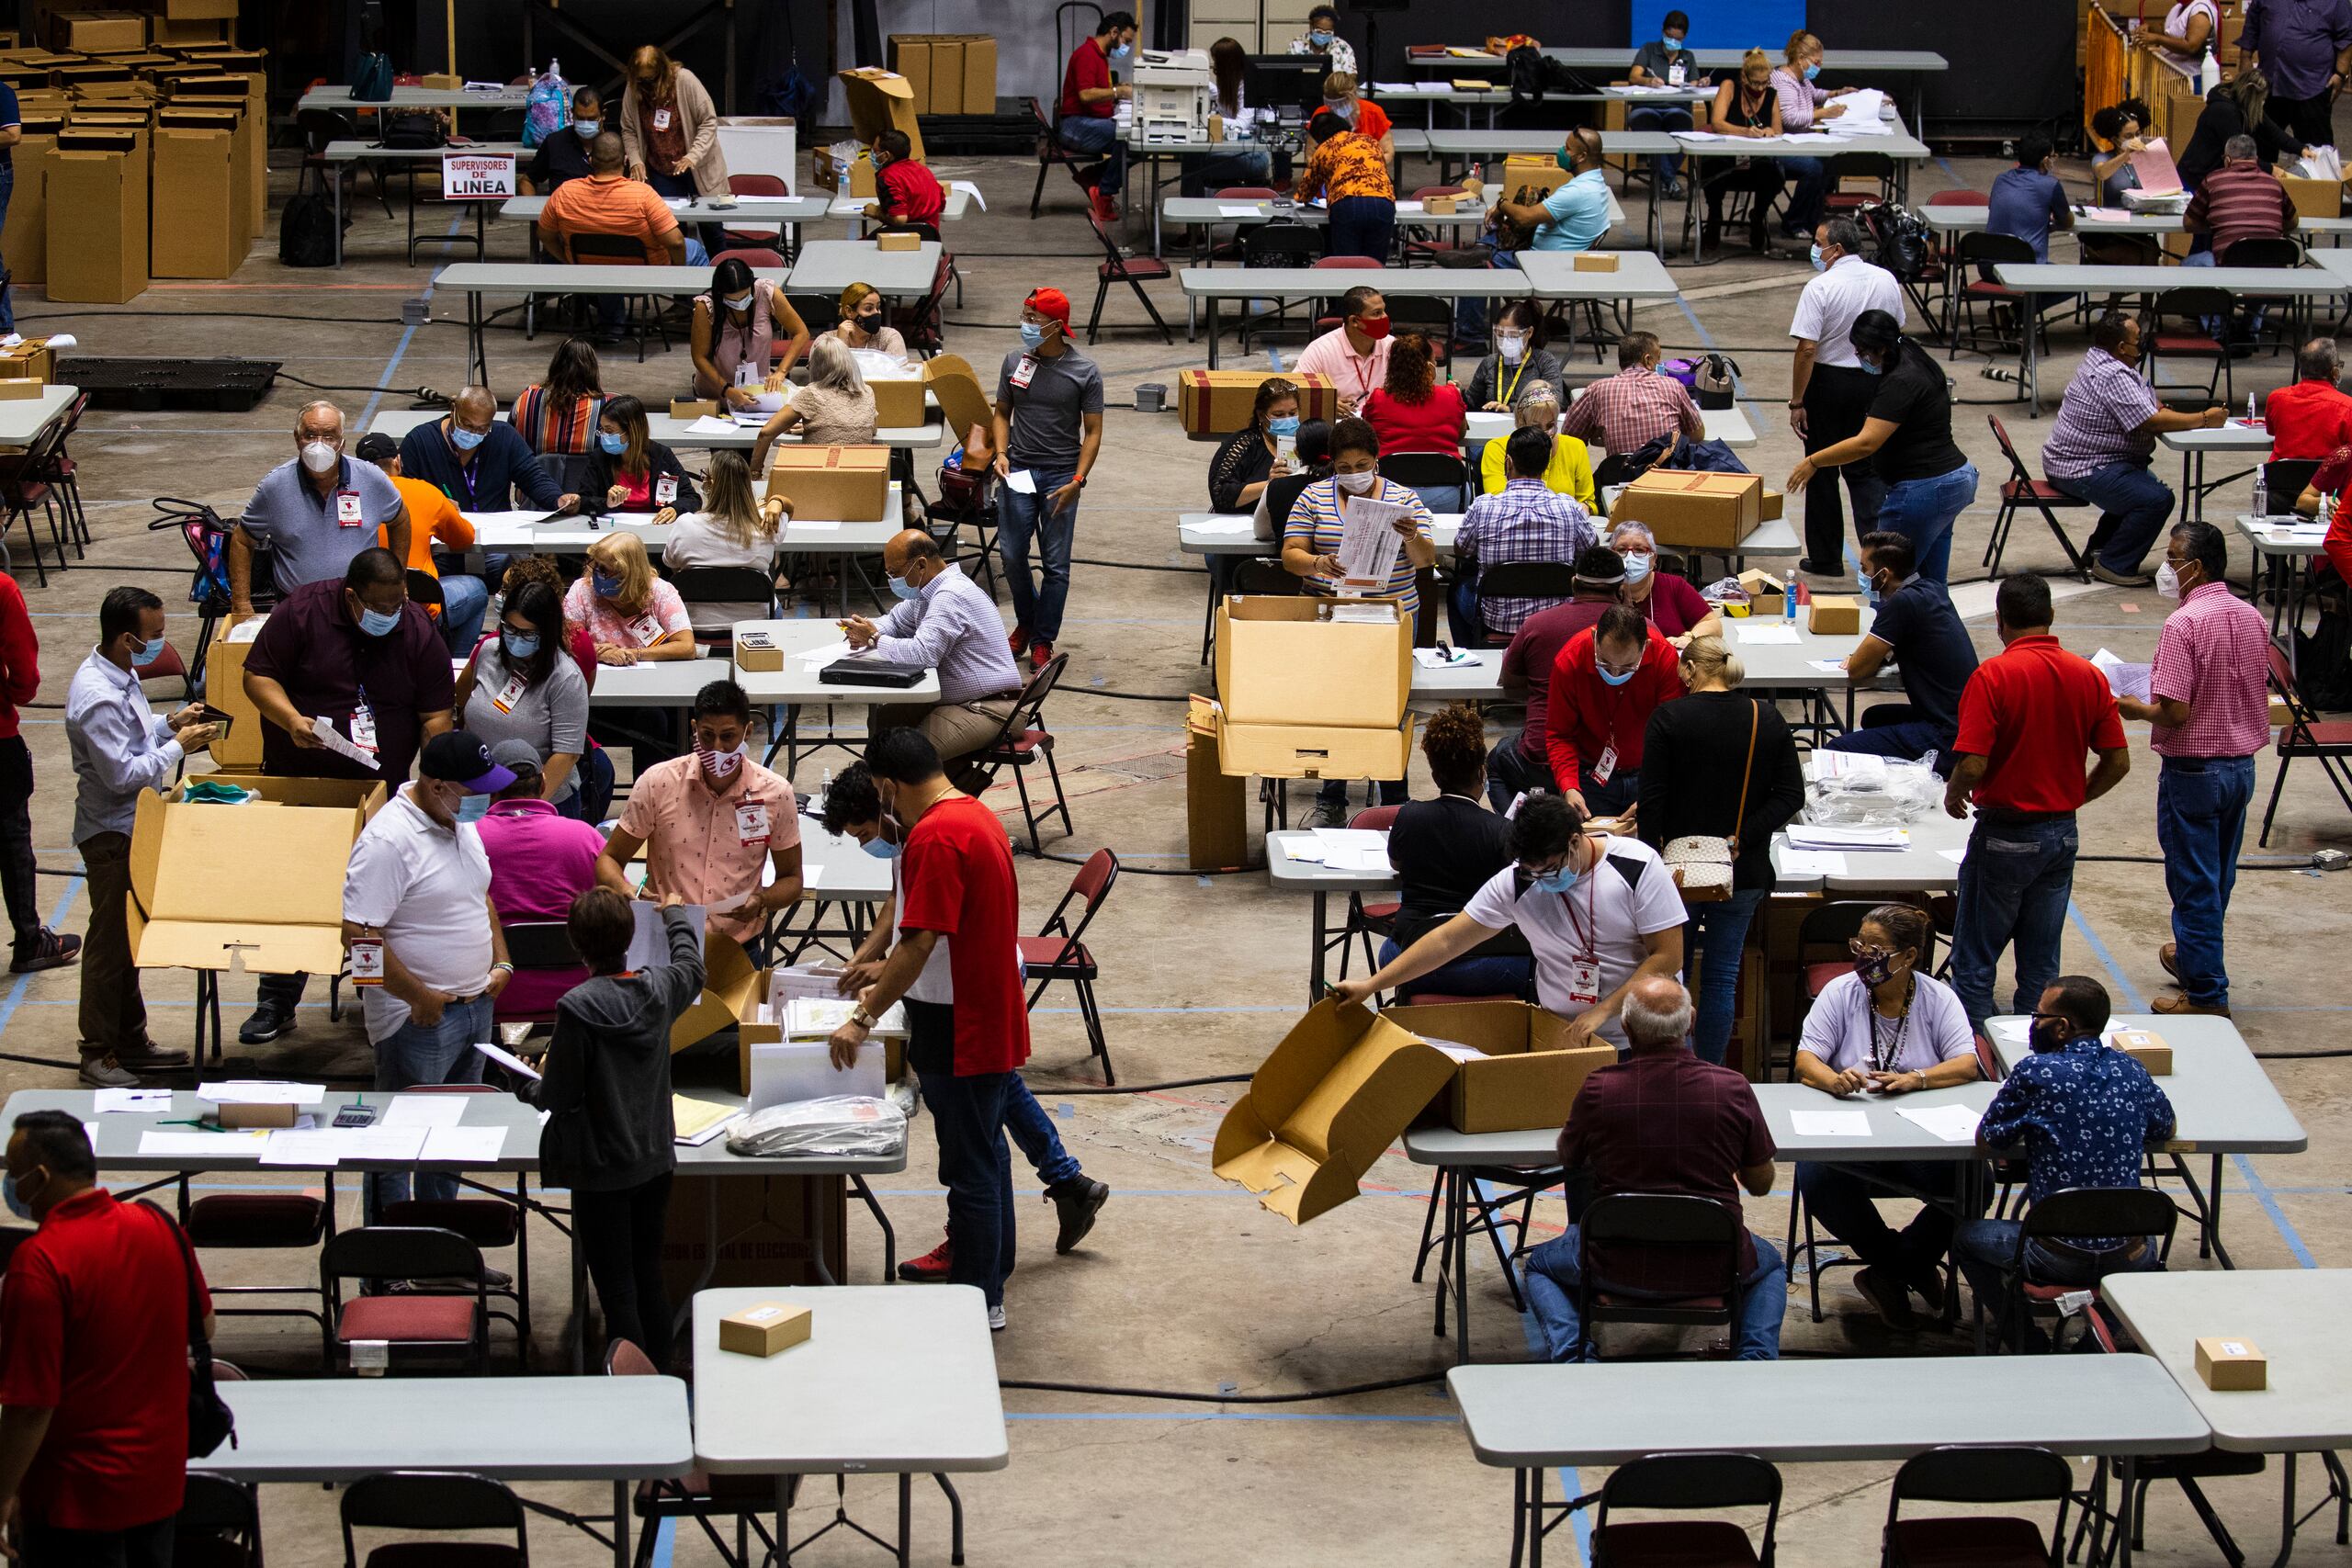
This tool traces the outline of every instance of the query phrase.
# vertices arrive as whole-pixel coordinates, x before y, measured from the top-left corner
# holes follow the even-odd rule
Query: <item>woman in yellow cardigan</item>
[[[1555,438],[1552,458],[1543,478],[1548,490],[1572,496],[1596,515],[1600,513],[1589,449],[1580,438],[1558,434]],[[1516,427],[1537,427],[1557,431],[1562,411],[1558,390],[1550,382],[1531,382],[1520,394],[1514,411]],[[1505,486],[1504,439],[1487,440],[1480,458],[1481,491],[1487,494],[1498,493]]]

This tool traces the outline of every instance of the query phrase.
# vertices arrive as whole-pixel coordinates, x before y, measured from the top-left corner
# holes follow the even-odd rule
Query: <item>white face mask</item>
[[[2159,595],[2166,599],[2178,599],[2181,595],[2181,587],[2177,573],[2169,561],[2159,566],[2154,575],[2154,585]]]
[[[743,761],[746,754],[744,743],[739,743],[738,747],[727,751],[712,750],[697,743],[695,750],[706,771],[716,780],[724,781],[733,776]]]
[[[1504,363],[1516,364],[1521,358],[1525,349],[1526,340],[1524,336],[1514,334],[1498,334],[1497,341],[1498,351]]]
[[[300,448],[300,459],[305,468],[313,474],[322,474],[335,468],[341,456],[334,444],[322,441],[311,441]]]
[[[1360,473],[1335,475],[1336,483],[1339,488],[1351,493],[1360,495],[1369,492],[1380,478],[1375,470]]]

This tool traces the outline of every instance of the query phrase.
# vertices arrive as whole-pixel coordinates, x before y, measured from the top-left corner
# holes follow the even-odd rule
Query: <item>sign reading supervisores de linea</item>
[[[505,199],[516,196],[515,160],[514,155],[446,152],[442,159],[443,198],[448,200]]]

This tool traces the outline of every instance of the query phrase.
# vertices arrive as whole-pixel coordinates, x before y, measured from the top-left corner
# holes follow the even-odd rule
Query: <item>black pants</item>
[[[2303,146],[2334,145],[2333,100],[2324,91],[2313,97],[2296,99],[2273,95],[2267,101],[2266,118],[2290,133],[2291,144],[2290,151],[2298,154]]]
[[[1841,479],[1853,502],[1855,536],[1874,530],[1886,487],[1868,460],[1819,470],[1805,487],[1804,551],[1809,565],[1825,574],[1840,571],[1848,536],[1839,491]],[[1808,456],[1850,438],[1861,431],[1875,395],[1879,379],[1858,367],[1815,366],[1803,400],[1808,426],[1804,446]]]
[[[1752,228],[1762,229],[1768,209],[1780,193],[1784,183],[1778,164],[1767,159],[1755,159],[1745,168],[1734,167],[1705,176],[1702,187],[1708,223],[1720,223],[1725,197],[1743,191],[1753,193],[1756,201],[1749,220]]]
[[[0,891],[4,893],[17,952],[20,953],[38,940],[42,927],[36,894],[36,869],[28,804],[34,789],[32,762],[28,746],[21,737],[0,738]]]
[[[582,1255],[604,1314],[607,1341],[627,1339],[642,1350],[659,1371],[667,1371],[673,1348],[672,1315],[662,1272],[662,1257],[673,1176],[667,1172],[636,1187],[605,1191],[572,1190],[574,1220]]]
[[[23,1528],[22,1568],[170,1568],[174,1559],[175,1517],[168,1517],[161,1520],[124,1529],[103,1531],[69,1530],[28,1522]]]

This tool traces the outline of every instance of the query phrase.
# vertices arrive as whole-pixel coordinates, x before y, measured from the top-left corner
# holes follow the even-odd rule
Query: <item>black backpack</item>
[[[447,134],[443,119],[437,115],[427,111],[386,115],[379,144],[386,149],[427,149],[443,147],[447,141]]]
[[[1934,247],[1932,232],[1919,217],[1897,204],[1872,202],[1860,207],[1859,216],[1876,243],[1875,264],[1893,274],[1902,283],[1917,282],[1925,271]]]
[[[294,267],[326,267],[334,265],[338,236],[335,211],[328,195],[317,190],[300,190],[289,198],[281,217],[279,259],[283,265]]]

